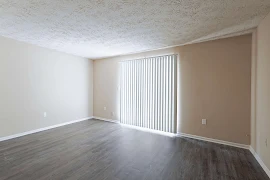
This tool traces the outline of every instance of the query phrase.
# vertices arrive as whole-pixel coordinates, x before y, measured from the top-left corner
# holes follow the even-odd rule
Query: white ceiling
[[[217,38],[244,34],[249,32],[252,28],[256,27],[259,23],[270,11],[270,0],[0,0],[0,35],[14,39],[76,55],[93,59],[132,53],[185,44],[204,41]]]

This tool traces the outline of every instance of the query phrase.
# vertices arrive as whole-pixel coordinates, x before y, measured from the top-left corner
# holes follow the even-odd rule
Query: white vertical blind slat
[[[176,131],[176,115],[175,117],[176,109],[176,83],[177,74],[176,76],[177,56],[175,55],[168,55],[164,56],[140,59],[139,60],[125,61],[121,62],[121,81],[120,85],[121,90],[120,101],[120,119],[121,123],[131,125],[162,131],[173,133]]]

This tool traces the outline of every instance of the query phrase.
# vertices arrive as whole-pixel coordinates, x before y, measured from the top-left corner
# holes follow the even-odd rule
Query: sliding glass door
[[[124,61],[120,63],[121,67],[120,110],[120,122],[124,124],[142,127],[166,132],[175,133],[176,131],[176,109],[177,73],[177,55],[167,55],[163,56],[153,57],[134,60]]]

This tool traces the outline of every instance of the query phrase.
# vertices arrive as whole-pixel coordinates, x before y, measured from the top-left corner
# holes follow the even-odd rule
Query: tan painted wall
[[[93,78],[92,61],[87,59],[77,57],[35,46],[5,38],[0,36],[0,137],[7,136],[32,130],[62,123],[87,117],[92,116],[93,107],[92,102],[93,98],[92,93]],[[42,117],[44,112],[47,112],[47,118]]]
[[[256,144],[255,148],[257,153],[263,161],[270,170],[270,38],[269,34],[270,30],[270,14],[262,21],[257,30],[257,60],[256,91],[256,105],[255,103],[256,109]],[[265,142],[268,138],[268,147]]]
[[[220,40],[191,45],[180,48],[180,52],[181,102],[181,118],[180,132],[218,139],[245,144],[250,144],[250,130],[250,98],[251,58],[251,35]],[[208,119],[207,127],[200,124],[203,118]]]
[[[178,119],[179,126],[178,131],[185,133],[239,143],[246,144],[250,144],[250,127],[251,71],[251,35],[247,35],[237,37],[213,41],[191,45],[148,52],[99,60],[94,60],[94,116],[111,119],[119,119],[119,107],[117,106],[119,95],[119,76],[118,61],[172,53],[179,53],[179,72],[180,76],[178,84],[180,88],[180,105],[178,109],[179,118]],[[207,118],[209,123],[205,126],[201,125],[201,118]],[[103,110],[105,106],[108,110]],[[111,112],[115,113],[114,117]]]

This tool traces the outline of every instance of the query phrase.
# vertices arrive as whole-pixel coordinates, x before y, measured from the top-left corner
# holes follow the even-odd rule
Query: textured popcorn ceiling
[[[248,33],[252,28],[256,27],[259,23],[270,11],[270,0],[0,0],[0,35],[22,41],[84,57],[93,58],[92,59],[157,49],[165,47],[192,43],[215,39]]]

